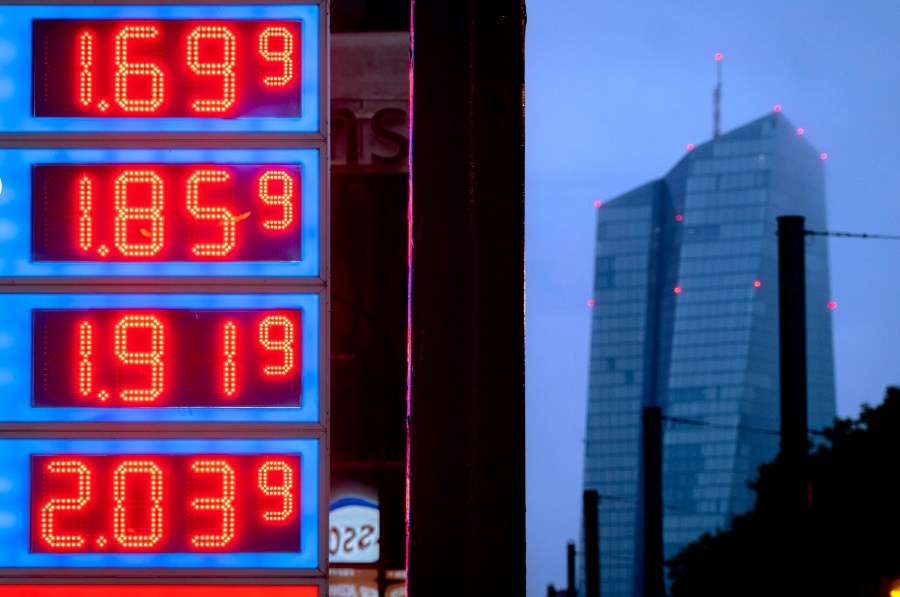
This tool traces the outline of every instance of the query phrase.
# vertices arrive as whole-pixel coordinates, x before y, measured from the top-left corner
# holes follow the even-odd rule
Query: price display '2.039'
[[[300,550],[300,457],[292,454],[245,455],[213,455],[32,455],[32,520],[31,547],[33,552],[81,553],[88,552],[295,552]]]

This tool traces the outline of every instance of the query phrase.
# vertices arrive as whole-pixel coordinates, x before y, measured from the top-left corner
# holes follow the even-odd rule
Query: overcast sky
[[[609,199],[667,172],[683,156],[686,144],[708,141],[712,131],[712,90],[715,84],[715,52],[724,53],[722,127],[725,132],[768,113],[776,103],[817,149],[828,154],[825,166],[829,230],[900,235],[900,3],[895,0],[743,0],[736,2],[703,0],[611,2],[607,0],[527,0],[526,67],[526,173],[527,329],[526,362],[528,596],[544,597],[547,583],[566,585],[565,544],[579,535],[588,358],[595,201]],[[857,417],[861,403],[879,404],[886,386],[900,383],[900,241],[830,239],[836,376],[839,417]]]

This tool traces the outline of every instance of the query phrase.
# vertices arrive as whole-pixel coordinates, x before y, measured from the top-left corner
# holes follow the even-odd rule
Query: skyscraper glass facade
[[[781,114],[773,113],[691,150],[667,175],[603,204],[598,214],[584,485],[599,492],[601,579],[603,597],[641,597],[643,593],[643,529],[641,491],[641,411],[644,406],[660,406],[663,414],[663,503],[664,557],[668,559],[703,533],[726,527],[732,517],[751,509],[755,495],[746,484],[756,476],[758,466],[774,457],[778,448],[779,410],[777,216],[804,215],[806,230],[826,230],[823,169],[821,157]],[[832,424],[835,411],[827,245],[823,237],[808,236],[806,246],[806,272],[809,410],[809,429],[821,429]]]

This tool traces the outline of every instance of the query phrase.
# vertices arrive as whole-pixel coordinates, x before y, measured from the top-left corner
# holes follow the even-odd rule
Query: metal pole
[[[600,573],[599,550],[599,531],[598,508],[599,499],[597,490],[584,490],[583,495],[583,513],[585,529],[585,549],[584,547],[586,597],[600,597]]]
[[[644,511],[644,597],[663,597],[665,593],[663,579],[663,541],[662,518],[662,465],[661,410],[658,406],[643,407],[642,419],[643,427],[643,453],[644,493],[643,497]]]
[[[567,586],[566,597],[577,597],[577,593],[575,581],[575,563],[576,558],[575,543],[571,541],[567,545]]]
[[[808,509],[807,436],[807,394],[806,343],[804,218],[800,216],[782,216],[777,218],[778,229],[779,303],[781,403],[781,441],[780,454],[784,475],[777,506],[781,528],[785,534],[783,544],[788,552],[798,554],[790,583],[794,590],[803,590],[806,572],[804,543]]]
[[[525,595],[524,264],[524,0],[414,0],[412,4],[411,239],[407,587],[412,596]]]

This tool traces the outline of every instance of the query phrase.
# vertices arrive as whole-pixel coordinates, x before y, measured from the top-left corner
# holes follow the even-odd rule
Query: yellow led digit
[[[119,396],[126,402],[154,402],[163,392],[165,387],[164,366],[164,327],[158,318],[152,315],[126,315],[116,323],[114,335],[115,354],[122,363],[129,365],[150,365],[150,388],[122,389]],[[150,350],[141,352],[129,350],[128,345],[129,329],[150,329]]]
[[[222,460],[199,460],[192,463],[191,469],[198,473],[219,473],[222,478],[222,497],[199,497],[191,500],[191,507],[197,510],[218,510],[222,512],[221,530],[219,534],[205,534],[195,535],[190,539],[193,545],[200,548],[215,548],[227,546],[235,538],[235,511],[233,503],[236,495],[235,473],[232,467]]]
[[[51,547],[72,549],[84,546],[86,539],[84,535],[69,534],[65,535],[56,534],[54,528],[54,511],[75,511],[83,509],[91,499],[91,477],[90,470],[79,460],[55,460],[47,463],[47,472],[55,474],[77,474],[77,489],[78,493],[77,497],[55,498],[50,499],[40,510],[40,534],[43,540]]]
[[[268,460],[262,464],[258,470],[258,487],[266,496],[280,496],[282,500],[282,506],[280,510],[270,510],[262,512],[262,518],[267,521],[284,521],[294,512],[294,505],[293,489],[294,481],[294,471],[287,462],[276,460]],[[272,473],[280,473],[282,483],[270,483],[270,477]]]
[[[128,39],[157,39],[160,35],[160,31],[156,26],[148,25],[129,25],[122,28],[116,36],[115,41],[115,61],[117,68],[115,76],[115,101],[125,112],[154,112],[162,105],[164,98],[164,73],[155,63],[128,62]],[[150,77],[150,98],[139,98],[129,97],[128,86],[129,77]]]
[[[162,505],[164,494],[163,472],[156,463],[150,460],[126,460],[116,468],[113,474],[113,496],[115,504],[113,511],[113,535],[122,547],[140,549],[152,548],[162,539],[164,531],[163,509]],[[143,535],[135,531],[136,521],[129,522],[127,518],[128,490],[128,476],[149,475],[149,495],[151,504],[149,510],[149,529]]]
[[[149,170],[130,170],[122,173],[115,181],[114,198],[115,215],[114,228],[115,245],[123,255],[131,257],[149,257],[159,252],[164,247],[164,220],[163,216],[164,200],[164,181],[156,172]],[[128,206],[128,190],[130,186],[141,184],[150,186],[150,206]],[[149,238],[150,242],[133,243],[129,241],[129,223],[133,220],[147,220],[150,224],[149,231],[142,229],[142,235]]]
[[[284,87],[294,78],[294,72],[292,60],[294,41],[293,35],[286,27],[269,26],[259,35],[259,52],[265,61],[282,62],[282,71],[280,75],[270,75],[263,78],[264,85],[271,87]],[[281,50],[272,50],[272,41],[280,38]]]
[[[228,27],[220,25],[204,25],[194,29],[187,37],[187,63],[194,73],[203,76],[221,76],[223,89],[221,99],[197,99],[192,102],[192,108],[198,112],[224,112],[234,105],[236,98],[236,88],[234,67],[236,58],[236,47],[235,36]],[[205,40],[222,40],[222,62],[208,62],[200,60],[200,41]]]
[[[222,169],[203,169],[195,172],[189,177],[187,184],[187,207],[190,213],[198,220],[211,220],[219,222],[222,232],[222,241],[218,243],[202,243],[194,244],[191,248],[192,252],[199,257],[216,256],[225,256],[235,248],[236,242],[236,224],[237,220],[228,208],[221,206],[201,206],[199,202],[199,195],[200,183],[225,183],[230,182],[231,178],[228,172]]]

